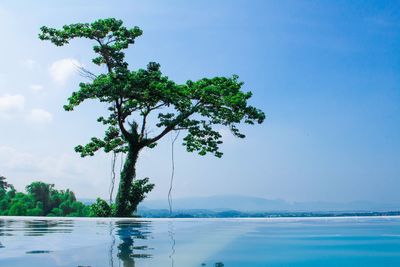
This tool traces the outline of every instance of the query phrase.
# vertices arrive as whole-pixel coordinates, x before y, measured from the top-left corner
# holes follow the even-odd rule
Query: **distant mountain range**
[[[170,213],[167,199],[161,200],[146,200],[138,207],[138,216],[150,218],[166,218],[170,217],[183,218],[205,218],[270,217],[311,217],[352,216],[381,216],[400,215],[400,205],[365,201],[356,201],[343,203],[323,202],[318,201],[312,202],[290,202],[283,200],[272,200],[263,198],[244,196],[232,195],[228,196],[193,197],[173,199],[173,212]],[[95,199],[81,199],[79,200],[88,205],[94,203]]]
[[[173,199],[173,209],[178,211],[193,210],[210,210],[216,212],[226,211],[253,212],[365,212],[374,211],[378,212],[387,211],[396,211],[400,210],[400,205],[398,204],[379,203],[366,201],[356,201],[343,203],[321,202],[290,202],[283,200],[271,200],[257,197],[239,196],[232,195],[230,196],[194,197]],[[163,200],[146,200],[139,206],[139,210],[165,210],[169,208],[167,199]]]

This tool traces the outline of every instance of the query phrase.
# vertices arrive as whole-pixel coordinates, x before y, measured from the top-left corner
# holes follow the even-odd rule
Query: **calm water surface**
[[[23,219],[2,217],[0,221],[0,266],[83,266],[100,267],[123,266],[127,267],[162,266],[188,267],[195,266],[225,266],[229,267],[250,266],[400,266],[400,218],[396,217],[304,219],[230,219],[150,220],[115,220]]]

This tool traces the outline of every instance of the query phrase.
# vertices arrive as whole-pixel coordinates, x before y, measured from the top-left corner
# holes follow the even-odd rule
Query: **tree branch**
[[[97,78],[97,76],[85,68],[81,66],[77,66],[79,74],[83,77],[89,79],[93,81]]]
[[[139,141],[143,140],[145,135],[146,125],[147,121],[147,117],[150,113],[152,111],[161,108],[163,106],[165,106],[165,103],[161,103],[161,104],[155,106],[151,108],[149,107],[147,107],[145,112],[143,113],[143,117],[141,130],[139,138]]]
[[[99,43],[100,47],[100,55],[102,55],[105,60],[106,65],[109,73],[112,73],[112,67],[110,63],[109,56],[105,49],[103,48],[107,46],[107,44],[103,44],[102,40],[98,38],[93,38]]]
[[[146,120],[149,113],[150,113],[149,110],[146,110],[146,111],[143,115],[142,125],[140,134],[139,139],[139,141],[143,140],[144,136],[144,134],[146,126]]]
[[[125,138],[129,140],[133,140],[133,135],[127,131],[123,123],[124,123],[126,116],[123,116],[121,108],[122,106],[122,98],[120,99],[121,103],[120,104],[117,98],[115,101],[115,107],[117,110],[117,115],[118,125],[120,129],[122,134]],[[105,62],[109,74],[113,73],[112,68],[112,66],[110,62],[109,57],[104,48],[108,45],[106,43],[104,46],[103,42],[99,38],[95,38],[95,39],[99,44],[101,48],[100,54],[102,55],[105,60]]]
[[[170,125],[169,125],[158,135],[153,138],[149,139],[146,139],[141,145],[144,147],[156,142],[166,135],[166,134],[175,129],[175,125],[176,126],[182,121],[190,116],[197,111],[197,108],[201,105],[201,101],[200,101],[194,105],[190,111],[185,112],[181,113],[172,121]]]
[[[149,112],[160,108],[160,107],[165,106],[165,103],[162,103],[158,105],[153,107],[154,108],[149,108]]]
[[[117,99],[115,102],[115,106],[117,110],[117,117],[119,128],[120,128],[123,135],[126,139],[131,140],[132,140],[133,137],[132,134],[127,131],[123,123],[124,121],[123,117],[122,119],[121,109],[121,105]]]

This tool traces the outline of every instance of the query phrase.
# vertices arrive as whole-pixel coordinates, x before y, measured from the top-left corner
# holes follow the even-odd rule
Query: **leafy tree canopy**
[[[128,48],[143,32],[137,27],[127,29],[121,20],[112,18],[98,20],[92,23],[80,23],[67,25],[60,29],[42,27],[39,37],[43,40],[49,40],[57,46],[62,46],[69,43],[73,38],[86,38],[94,41],[93,49],[96,55],[92,60],[94,64],[106,66],[108,72],[97,76],[87,71],[85,73],[93,80],[79,85],[79,90],[73,93],[64,108],[70,111],[88,99],[95,99],[109,104],[109,114],[105,117],[99,117],[98,121],[107,126],[104,138],[93,137],[88,144],[77,146],[75,150],[83,156],[91,156],[101,148],[106,152],[127,152],[129,144],[140,149],[146,147],[154,147],[157,141],[171,131],[178,130],[187,130],[182,142],[189,152],[197,151],[201,155],[211,153],[218,157],[223,156],[218,147],[222,142],[220,132],[213,126],[218,125],[227,126],[235,136],[242,138],[246,136],[238,130],[237,125],[242,122],[249,124],[262,123],[265,117],[263,112],[247,103],[253,94],[241,90],[244,84],[239,80],[238,76],[206,78],[195,81],[188,80],[185,84],[178,84],[162,74],[159,63],[150,62],[145,69],[130,71],[125,60],[124,50]],[[151,135],[148,130],[148,119],[151,112],[156,112],[157,120],[155,124],[160,130],[157,134]],[[135,120],[132,115],[140,115],[141,120]]]

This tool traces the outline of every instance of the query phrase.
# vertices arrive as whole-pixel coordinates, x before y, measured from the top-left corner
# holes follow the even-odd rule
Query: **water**
[[[106,267],[121,266],[127,267],[162,266],[188,267],[195,266],[323,266],[400,266],[400,217],[339,218],[253,219],[208,219],[138,220],[54,219],[50,220],[26,218],[2,218],[0,220],[0,266],[76,266]]]

